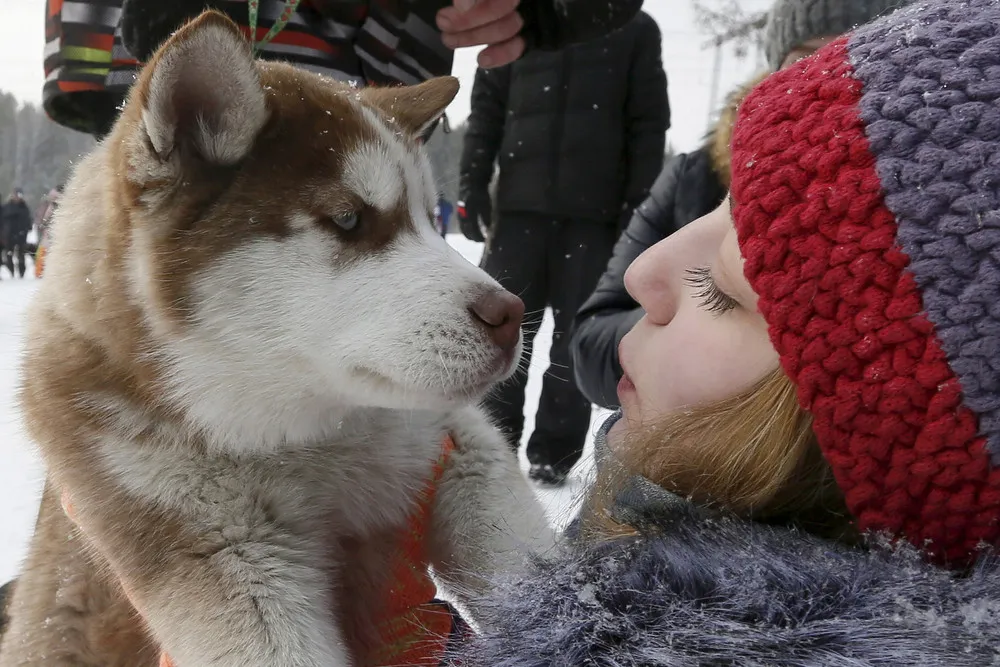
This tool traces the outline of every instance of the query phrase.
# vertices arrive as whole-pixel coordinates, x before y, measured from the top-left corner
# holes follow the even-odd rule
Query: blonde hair
[[[614,453],[621,465],[608,467],[602,472],[585,509],[583,526],[605,536],[635,533],[635,527],[618,524],[611,518],[610,505],[628,475],[639,474],[667,490],[688,498],[700,505],[718,507],[755,521],[796,525],[813,533],[853,543],[856,537],[840,491],[811,431],[811,416],[798,406],[794,384],[780,371],[776,371],[748,391],[718,403],[667,416],[635,432],[629,432]]]

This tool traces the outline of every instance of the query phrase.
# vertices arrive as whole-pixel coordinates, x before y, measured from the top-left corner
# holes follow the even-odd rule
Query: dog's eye
[[[354,231],[358,226],[361,218],[357,212],[351,212],[333,216],[325,216],[320,219],[321,224],[336,226],[338,228],[344,231]]]

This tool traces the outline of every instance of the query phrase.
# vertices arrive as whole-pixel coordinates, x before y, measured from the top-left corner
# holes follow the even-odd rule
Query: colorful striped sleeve
[[[44,68],[43,106],[50,117],[57,122],[73,129],[93,134],[103,134],[110,126],[124,97],[127,85],[117,88],[108,85],[108,79],[112,71],[123,70],[134,71],[136,64],[121,48],[120,36],[115,34],[121,13],[121,0],[47,0],[46,8]]]

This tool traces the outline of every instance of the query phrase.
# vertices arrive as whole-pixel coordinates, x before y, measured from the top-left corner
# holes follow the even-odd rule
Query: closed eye
[[[720,315],[736,308],[739,304],[734,298],[721,291],[713,278],[709,267],[699,267],[686,270],[685,283],[696,290],[694,297],[699,300],[698,306],[709,312]]]

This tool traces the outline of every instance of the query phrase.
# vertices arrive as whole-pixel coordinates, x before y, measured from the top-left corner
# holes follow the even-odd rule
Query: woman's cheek
[[[669,382],[669,394],[671,398],[668,409],[674,411],[719,400],[726,383],[725,377],[736,362],[734,351],[727,344],[727,337],[720,334],[717,326],[706,325],[699,331],[692,330],[685,333],[684,339],[677,344],[676,364]]]
[[[703,387],[709,374],[706,364],[710,361],[715,334],[699,323],[695,313],[686,310],[679,312],[670,325],[632,332],[642,335],[628,360],[631,378],[635,384],[639,410],[625,411],[631,422],[639,421],[646,422],[684,407],[705,393]]]
[[[692,317],[673,323],[680,325],[672,331],[671,341],[665,341],[666,348],[672,352],[662,365],[662,371],[659,375],[658,399],[655,412],[659,414],[667,414],[691,407],[715,403],[739,394],[764,377],[761,369],[769,366],[767,359],[758,359],[761,353],[766,353],[768,348],[760,346],[759,341],[746,338],[747,331],[736,315],[724,314],[717,317],[710,313],[698,313],[698,317]]]

